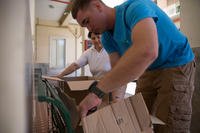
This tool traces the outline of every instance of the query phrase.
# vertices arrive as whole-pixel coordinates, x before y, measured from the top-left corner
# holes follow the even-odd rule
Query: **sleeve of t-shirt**
[[[143,2],[139,1],[131,3],[127,9],[126,14],[126,22],[128,26],[130,26],[131,29],[140,21],[143,19],[148,18],[153,18],[154,22],[156,23],[158,19],[158,17],[155,12],[152,8],[153,7],[151,7]]]
[[[101,41],[103,46],[107,53],[109,54],[117,51],[116,45],[117,46],[115,43],[116,43],[112,38],[111,34],[109,32],[105,32],[102,34]]]
[[[75,61],[76,64],[80,67],[82,67],[88,64],[88,55],[91,49],[87,49],[89,50],[84,51],[81,56],[80,56],[78,60]]]

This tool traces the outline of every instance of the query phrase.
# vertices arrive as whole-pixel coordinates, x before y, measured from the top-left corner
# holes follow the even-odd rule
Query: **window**
[[[50,46],[50,68],[64,68],[65,66],[65,55],[66,43],[66,39],[65,39],[53,38],[55,39],[51,39]]]

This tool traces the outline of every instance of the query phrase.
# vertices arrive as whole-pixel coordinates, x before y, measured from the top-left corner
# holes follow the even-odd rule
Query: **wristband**
[[[88,90],[89,90],[89,92],[93,93],[99,97],[101,100],[105,94],[105,93],[96,86],[98,82],[96,81],[94,81],[90,86]]]

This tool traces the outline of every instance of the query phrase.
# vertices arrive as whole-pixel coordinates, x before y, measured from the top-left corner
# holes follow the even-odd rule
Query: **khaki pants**
[[[157,124],[154,128],[155,133],[189,133],[190,127],[191,118],[192,110],[192,106],[191,102],[194,89],[195,64],[195,62],[193,61],[185,65],[179,67],[163,69],[157,70],[147,71],[141,76],[137,82],[137,84],[136,93],[141,92],[143,96],[148,109],[151,114],[157,117],[166,123],[166,125],[162,126]]]

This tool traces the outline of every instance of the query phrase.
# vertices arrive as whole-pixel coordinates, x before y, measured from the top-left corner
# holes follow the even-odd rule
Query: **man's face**
[[[80,10],[77,12],[77,16],[76,18],[78,23],[83,27],[87,27],[88,30],[94,33],[101,33],[105,30],[104,29],[106,23],[104,23],[104,17],[103,12],[100,11],[95,5],[95,4],[90,3],[90,4],[87,9]]]

